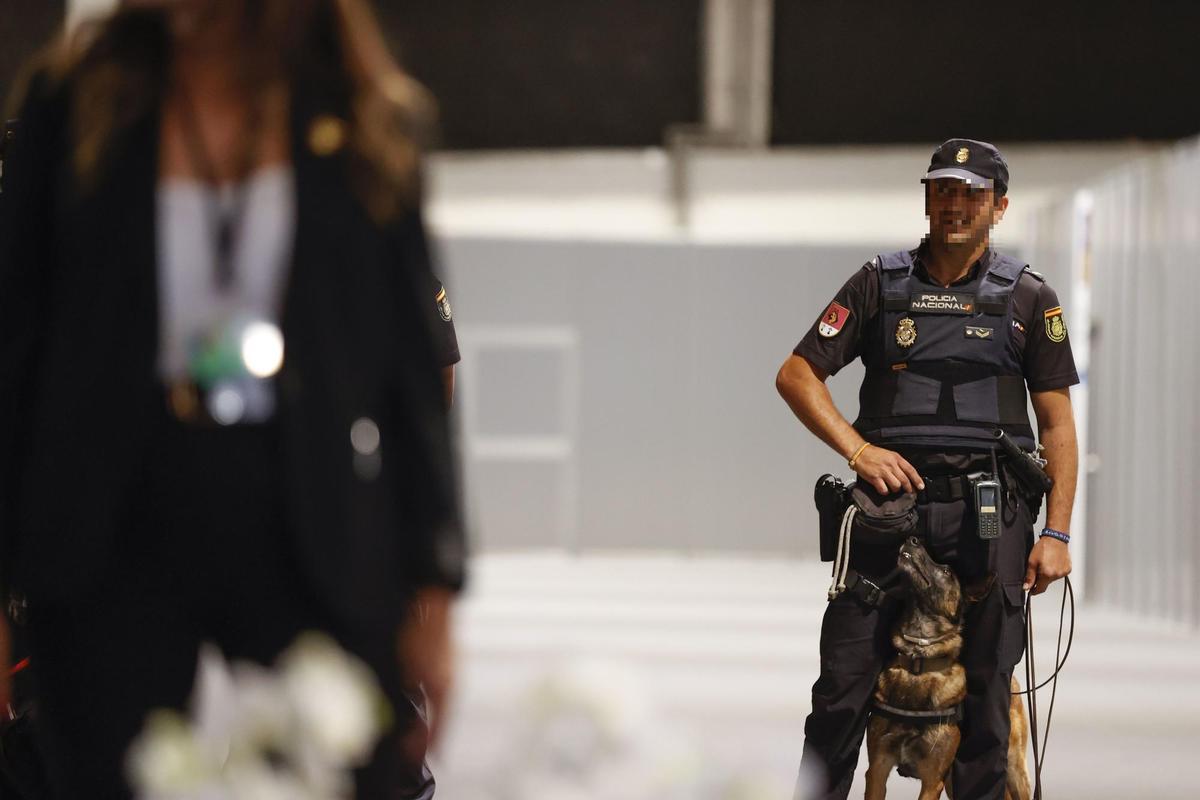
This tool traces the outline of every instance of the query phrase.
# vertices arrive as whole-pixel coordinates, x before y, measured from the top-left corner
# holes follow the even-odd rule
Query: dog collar
[[[956,660],[950,656],[943,656],[931,658],[926,658],[919,656],[914,656],[902,653],[897,653],[897,665],[916,675],[947,670],[955,664]]]
[[[958,633],[956,630],[951,630],[940,636],[933,638],[927,638],[911,636],[906,633],[900,634],[905,641],[921,646],[926,646],[943,641]]]

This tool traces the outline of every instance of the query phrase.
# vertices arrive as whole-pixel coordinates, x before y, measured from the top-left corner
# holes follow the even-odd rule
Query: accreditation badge
[[[1061,307],[1055,307],[1044,312],[1045,326],[1047,338],[1051,341],[1056,343],[1060,343],[1064,341],[1067,335],[1067,331],[1063,315],[1063,311]]]
[[[258,318],[251,314],[234,313],[230,315],[218,315],[192,332],[186,339],[186,379],[172,389],[171,406],[182,419],[190,418],[197,404],[202,403],[213,421],[221,425],[267,422],[274,415],[276,404],[274,377],[281,369],[284,357],[284,342],[281,331],[273,321]]]

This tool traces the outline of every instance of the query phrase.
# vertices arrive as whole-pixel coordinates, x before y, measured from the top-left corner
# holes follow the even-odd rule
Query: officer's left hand
[[[1034,546],[1029,557],[1023,588],[1035,595],[1040,594],[1053,582],[1069,574],[1071,570],[1071,559],[1067,544],[1050,537],[1041,537]]]

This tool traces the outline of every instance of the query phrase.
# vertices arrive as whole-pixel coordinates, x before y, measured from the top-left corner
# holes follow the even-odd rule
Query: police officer
[[[965,610],[962,660],[968,684],[960,746],[950,774],[956,800],[1000,800],[1004,797],[1011,675],[1024,650],[1023,589],[1037,594],[1070,571],[1069,526],[1077,473],[1076,435],[1068,387],[1078,383],[1064,317],[1053,289],[1024,263],[991,249],[989,234],[1007,211],[1008,166],[997,149],[986,142],[953,138],[936,149],[923,180],[929,232],[916,249],[877,256],[848,280],[778,372],[777,389],[806,427],[844,457],[862,484],[883,495],[917,493],[918,534],[936,560],[951,565],[963,582],[991,587],[985,596]],[[895,654],[889,639],[899,603],[869,604],[860,593],[844,592],[830,602],[822,623],[820,676],[812,689],[812,711],[806,721],[801,773],[823,775],[813,798],[845,798],[851,787],[877,676]],[[1041,495],[1022,485],[995,446],[994,430],[1001,428],[1026,451],[1035,445],[1027,410],[1030,398],[1054,487],[1047,497],[1047,527],[1033,540]],[[971,481],[981,473],[997,474],[1003,499],[998,539],[980,538]],[[856,357],[865,365],[858,417],[852,426],[838,411],[824,382]],[[895,553],[856,546],[850,566],[862,574],[879,576],[895,565]]]
[[[452,404],[455,384],[455,366],[461,359],[456,333],[453,321],[452,308],[444,284],[431,274],[431,282],[438,319],[437,328],[435,335],[435,346],[441,369],[446,402],[448,407]]]

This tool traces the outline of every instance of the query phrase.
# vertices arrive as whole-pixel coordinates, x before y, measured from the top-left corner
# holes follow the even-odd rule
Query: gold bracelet
[[[859,457],[870,444],[869,442],[864,442],[855,452],[848,461],[848,466],[853,469]]]

